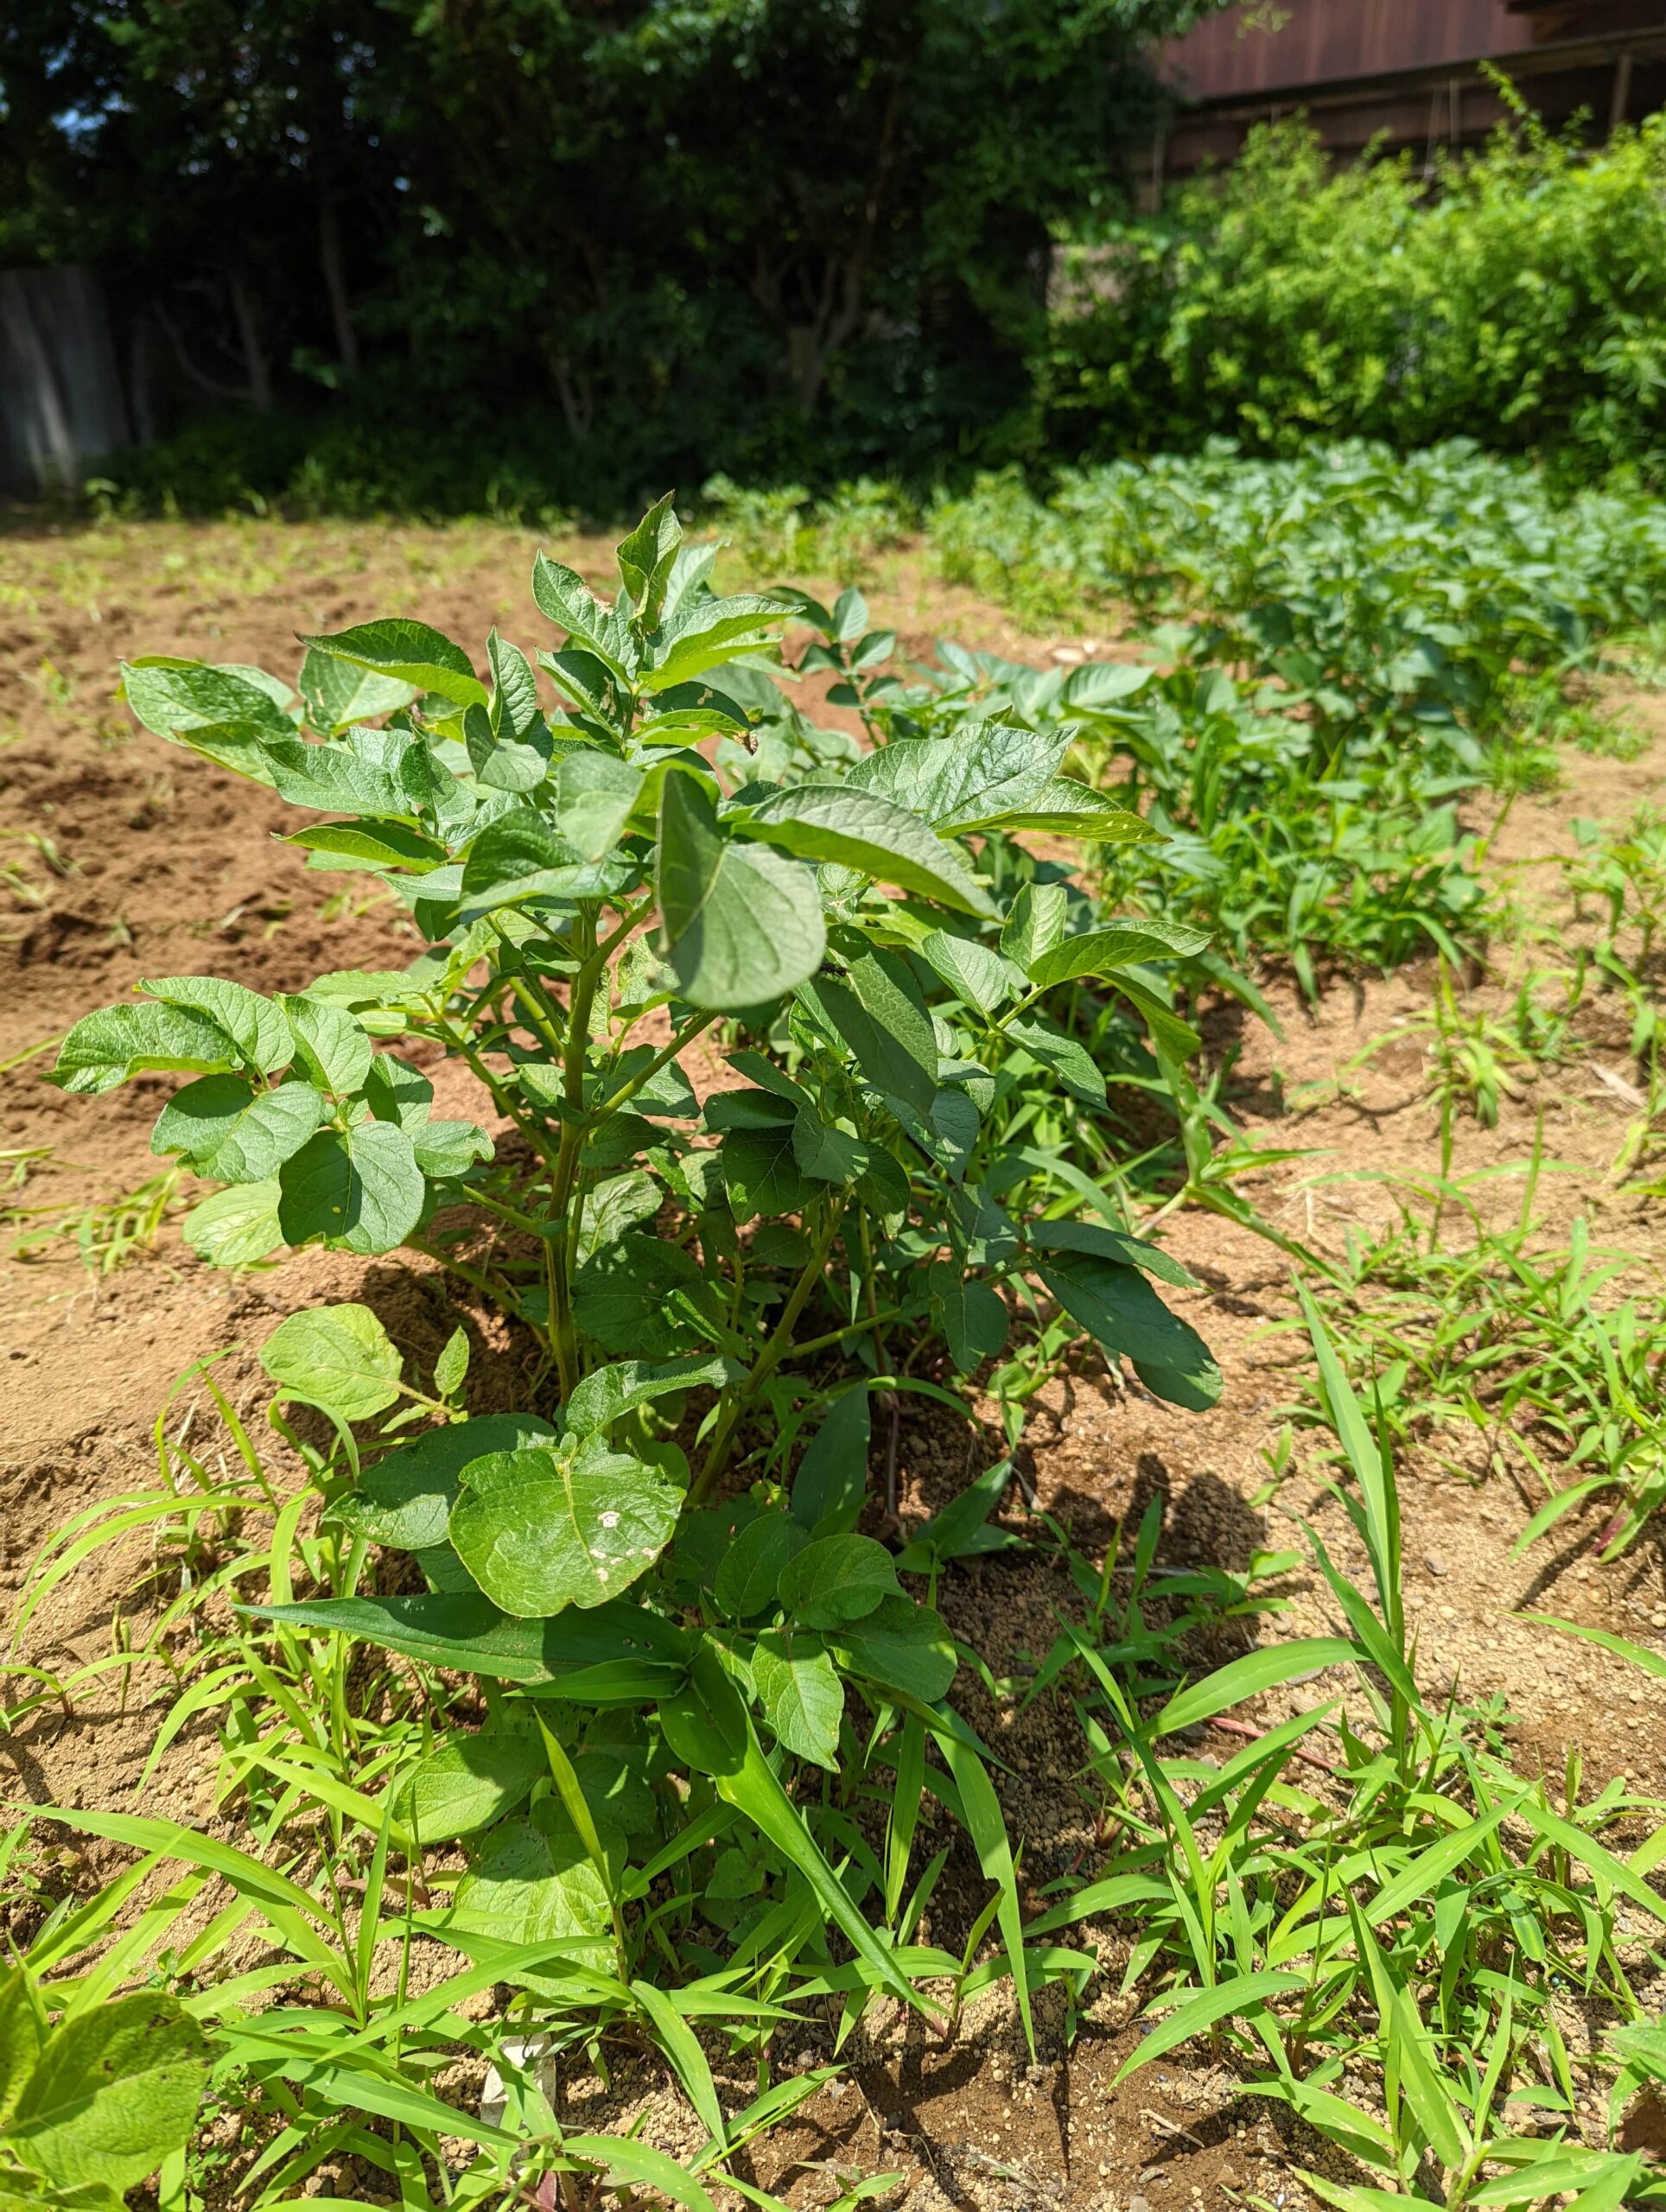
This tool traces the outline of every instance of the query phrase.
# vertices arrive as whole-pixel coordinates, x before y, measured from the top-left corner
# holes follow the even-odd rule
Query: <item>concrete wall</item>
[[[130,441],[129,416],[101,286],[91,270],[67,266],[0,272],[0,491],[26,496],[79,482],[99,457]]]

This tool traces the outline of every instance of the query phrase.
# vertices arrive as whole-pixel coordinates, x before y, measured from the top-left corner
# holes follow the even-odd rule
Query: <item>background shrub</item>
[[[1580,474],[1627,465],[1657,478],[1666,457],[1666,120],[1656,115],[1592,155],[1524,117],[1520,129],[1500,130],[1482,152],[1443,156],[1429,182],[1408,152],[1332,172],[1316,136],[1299,120],[1257,127],[1234,168],[1182,187],[1160,219],[1116,226],[1068,255],[1071,295],[1052,320],[1037,389],[1049,439],[1080,454],[1188,447],[1221,433],[1259,450],[1292,454],[1310,434],[1377,437],[1404,448],[1465,435],[1496,449],[1540,449]]]

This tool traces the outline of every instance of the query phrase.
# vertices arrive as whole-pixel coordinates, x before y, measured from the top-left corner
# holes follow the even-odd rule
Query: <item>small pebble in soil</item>
[[[1445,1562],[1440,1554],[1432,1551],[1424,1554],[1424,1565],[1427,1571],[1432,1577],[1443,1577],[1447,1571]]]

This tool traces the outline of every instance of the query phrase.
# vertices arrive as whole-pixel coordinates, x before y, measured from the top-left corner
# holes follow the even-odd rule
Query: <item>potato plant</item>
[[[914,1748],[933,1737],[988,1869],[1005,1848],[986,1775],[944,1699],[957,1657],[940,1618],[904,1591],[892,1553],[862,1532],[870,1389],[892,1385],[887,1333],[933,1332],[961,1373],[1002,1351],[1015,1306],[1046,1294],[1155,1394],[1190,1408],[1212,1403],[1220,1377],[1202,1342],[1152,1285],[1188,1280],[1167,1255],[1109,1219],[1059,1219],[1021,1202],[1035,1180],[992,1109],[1018,1051],[1040,1082],[1104,1086],[1046,1002],[1083,983],[1123,991],[1169,1052],[1186,1042],[1148,963],[1199,948],[1196,931],[1105,918],[1011,863],[1014,830],[1132,842],[1155,833],[1060,769],[1073,733],[966,719],[859,754],[760,708],[788,606],[821,626],[836,664],[861,671],[879,653],[855,594],[830,611],[798,596],[718,597],[664,500],[621,544],[612,603],[541,555],[532,596],[560,638],[534,657],[493,632],[480,677],[463,648],[421,622],[393,619],[308,640],[295,688],[258,671],[150,658],[124,671],[127,700],[145,725],[312,811],[290,836],[317,868],[367,872],[400,899],[428,947],[404,972],[334,972],[278,999],[214,976],[156,978],[69,1033],[54,1080],[87,1094],[150,1070],[188,1076],[162,1111],[152,1142],[219,1185],[186,1230],[206,1259],[234,1264],[314,1242],[371,1256],[408,1243],[439,1255],[538,1334],[550,1384],[527,1414],[463,1420],[452,1370],[414,1395],[367,1307],[327,1308],[287,1322],[267,1357],[283,1388],[352,1425],[407,1399],[443,1423],[372,1462],[332,1507],[357,1541],[338,1590],[277,1613],[525,1688],[414,1795],[409,1817],[425,1840],[496,1829],[533,1923],[622,1936],[634,1848],[667,1849],[652,1784],[671,1769],[702,1777],[794,1867],[881,1983],[900,1982],[764,1745],[836,1774],[862,1768],[846,1686]],[[423,1043],[474,1077],[500,1128],[434,1115],[434,1083],[398,1046]],[[413,1553],[427,1592],[373,1596],[359,1586],[369,1542]],[[752,1493],[722,1504],[722,1479],[739,1449],[760,1451]],[[789,1482],[785,1455],[821,1413]]]

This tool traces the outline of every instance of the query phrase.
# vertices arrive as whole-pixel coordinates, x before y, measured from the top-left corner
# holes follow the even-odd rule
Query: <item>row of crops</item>
[[[44,1910],[0,1986],[7,2189],[103,2207],[156,2171],[166,2206],[202,2199],[202,2101],[238,2116],[239,2202],[276,2207],[340,2159],[403,2203],[774,2201],[753,2152],[833,2078],[859,2030],[890,2015],[952,2045],[971,2004],[1005,1990],[1032,2056],[1117,1986],[1145,2008],[1126,2073],[1203,2039],[1246,2089],[1303,2125],[1305,2185],[1330,2204],[1622,2205],[1662,2193],[1609,2124],[1666,2064],[1652,1978],[1666,1824],[1627,1784],[1518,1772],[1490,1713],[1424,1678],[1407,1608],[1396,1469],[1432,1433],[1484,1428],[1542,1499],[1522,1540],[1592,1510],[1611,1554],[1637,1541],[1663,1497],[1658,1308],[1583,1236],[1552,1249],[1527,1203],[1504,1228],[1450,1169],[1453,1131],[1622,1033],[1633,1107],[1614,1174],[1646,1196],[1658,1171],[1657,935],[1666,885],[1663,824],[1593,825],[1561,870],[1579,928],[1541,943],[1484,863],[1483,823],[1580,746],[1624,746],[1590,688],[1606,664],[1649,675],[1666,575],[1666,518],[1629,494],[1552,505],[1530,474],[1456,446],[1404,460],[1359,447],[1256,465],[1232,455],[1082,472],[1046,499],[1001,478],[927,517],[929,556],[1033,620],[1134,608],[1148,651],[1041,670],[950,645],[906,661],[858,591],[722,594],[664,500],[622,542],[609,594],[540,555],[536,645],[459,640],[405,617],[310,638],[294,677],[156,656],[124,671],[126,702],[144,726],[305,810],[290,836],[315,868],[384,887],[425,946],[403,969],[334,971],[276,995],[226,976],[156,977],[69,1032],[54,1078],[73,1095],[174,1075],[152,1145],[207,1185],[183,1231],[204,1262],[246,1268],[300,1248],[423,1255],[456,1286],[457,1330],[418,1371],[364,1301],[302,1307],[261,1349],[270,1405],[252,1421],[199,1368],[219,1432],[158,1427],[158,1484],[68,1523],[35,1565],[18,1630],[104,1546],[143,1533],[167,1561],[171,1594],[121,1665],[169,1670],[148,1779],[187,1730],[218,1737],[215,1823],[65,1808],[56,1817],[138,1854],[118,1881]],[[1205,1417],[1224,1389],[1197,1284],[1161,1232],[1188,1207],[1249,1227],[1294,1274],[1306,1362],[1294,1454],[1330,1476],[1350,1551],[1301,1518],[1244,1570],[1165,1565],[1155,1508],[1106,1557],[1023,1503],[1026,1422],[1054,1376],[1109,1368],[1167,1407]],[[1267,1221],[1207,1017],[1224,1003],[1269,1023],[1285,976],[1304,997],[1417,958],[1438,977],[1424,1025],[1441,1169],[1402,1192],[1396,1230],[1338,1262]],[[1027,1860],[1000,1732],[1045,1703],[1077,1747],[1066,1777],[1093,1845],[1056,1874]],[[550,2063],[600,2074],[620,2050],[653,2052],[687,2106],[684,2147],[565,2124]],[[1057,1560],[1057,1637],[1027,1664],[955,1629],[957,1583]],[[883,1436],[900,1400],[931,1409],[966,1454],[966,1479],[924,1523],[900,1527]],[[878,548],[847,506],[737,507],[742,555]],[[470,1412],[482,1313],[531,1349],[512,1409]],[[1321,1669],[1326,1699],[1203,1756],[1199,1731]],[[782,639],[864,732],[824,727],[780,668]],[[1280,1637],[1292,1577],[1326,1591],[1335,1633]],[[471,1077],[478,1119],[436,1110]],[[42,1669],[39,1700],[85,1687]]]

